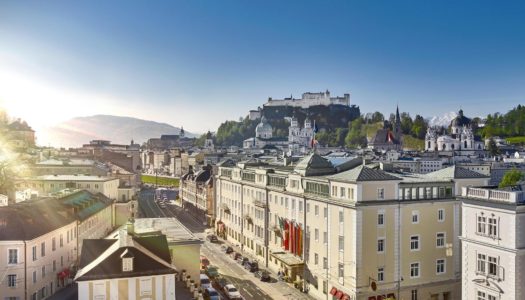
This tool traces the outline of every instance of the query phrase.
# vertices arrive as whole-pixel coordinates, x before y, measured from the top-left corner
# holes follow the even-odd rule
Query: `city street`
[[[155,189],[148,189],[140,192],[139,201],[140,217],[159,217],[176,218],[198,237],[203,239],[204,243],[201,249],[201,254],[207,257],[212,265],[217,266],[222,277],[239,289],[240,292],[246,300],[271,299],[287,299],[291,300],[308,299],[313,299],[295,289],[288,284],[276,280],[277,276],[271,273],[272,278],[272,282],[262,282],[251,273],[227,255],[221,250],[221,245],[225,245],[225,242],[217,243],[211,243],[205,239],[206,235],[206,226],[196,221],[188,212],[183,210],[179,205],[169,204],[164,208],[160,207],[158,202],[155,202]]]

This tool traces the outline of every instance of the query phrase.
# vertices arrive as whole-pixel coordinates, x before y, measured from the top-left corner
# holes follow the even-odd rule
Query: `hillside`
[[[146,141],[150,138],[159,137],[163,134],[179,134],[180,129],[168,124],[128,117],[109,115],[93,115],[95,116],[81,117],[74,118],[42,131],[37,132],[38,144],[43,146],[48,145],[52,145],[56,147],[77,147],[87,143],[91,140],[98,139],[109,140],[116,144],[129,144],[132,139],[137,143],[142,143]],[[194,137],[195,135],[186,131],[185,134],[189,137]]]

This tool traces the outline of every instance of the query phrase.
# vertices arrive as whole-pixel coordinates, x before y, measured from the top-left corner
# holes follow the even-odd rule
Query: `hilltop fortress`
[[[288,98],[280,99],[273,99],[270,97],[267,102],[263,105],[264,107],[283,106],[299,107],[304,108],[308,108],[312,106],[325,105],[323,106],[334,105],[341,105],[350,106],[350,94],[346,94],[342,97],[330,97],[330,93],[327,89],[325,92],[314,93],[308,92],[302,94],[302,98],[298,99],[294,99],[292,96]]]

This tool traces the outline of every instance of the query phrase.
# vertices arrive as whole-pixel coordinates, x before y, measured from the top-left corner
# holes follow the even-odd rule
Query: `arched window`
[[[467,148],[467,141],[464,141],[464,148]]]
[[[428,145],[427,148],[430,149],[431,145],[431,143],[432,142],[428,141]]]
[[[446,150],[446,144],[443,144],[442,150]]]
[[[454,144],[451,144],[451,149],[454,150],[455,146]]]

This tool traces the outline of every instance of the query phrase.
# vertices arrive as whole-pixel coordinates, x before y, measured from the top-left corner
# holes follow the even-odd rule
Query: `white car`
[[[224,287],[224,291],[226,295],[229,299],[242,299],[240,292],[237,289],[233,284],[228,284]]]

